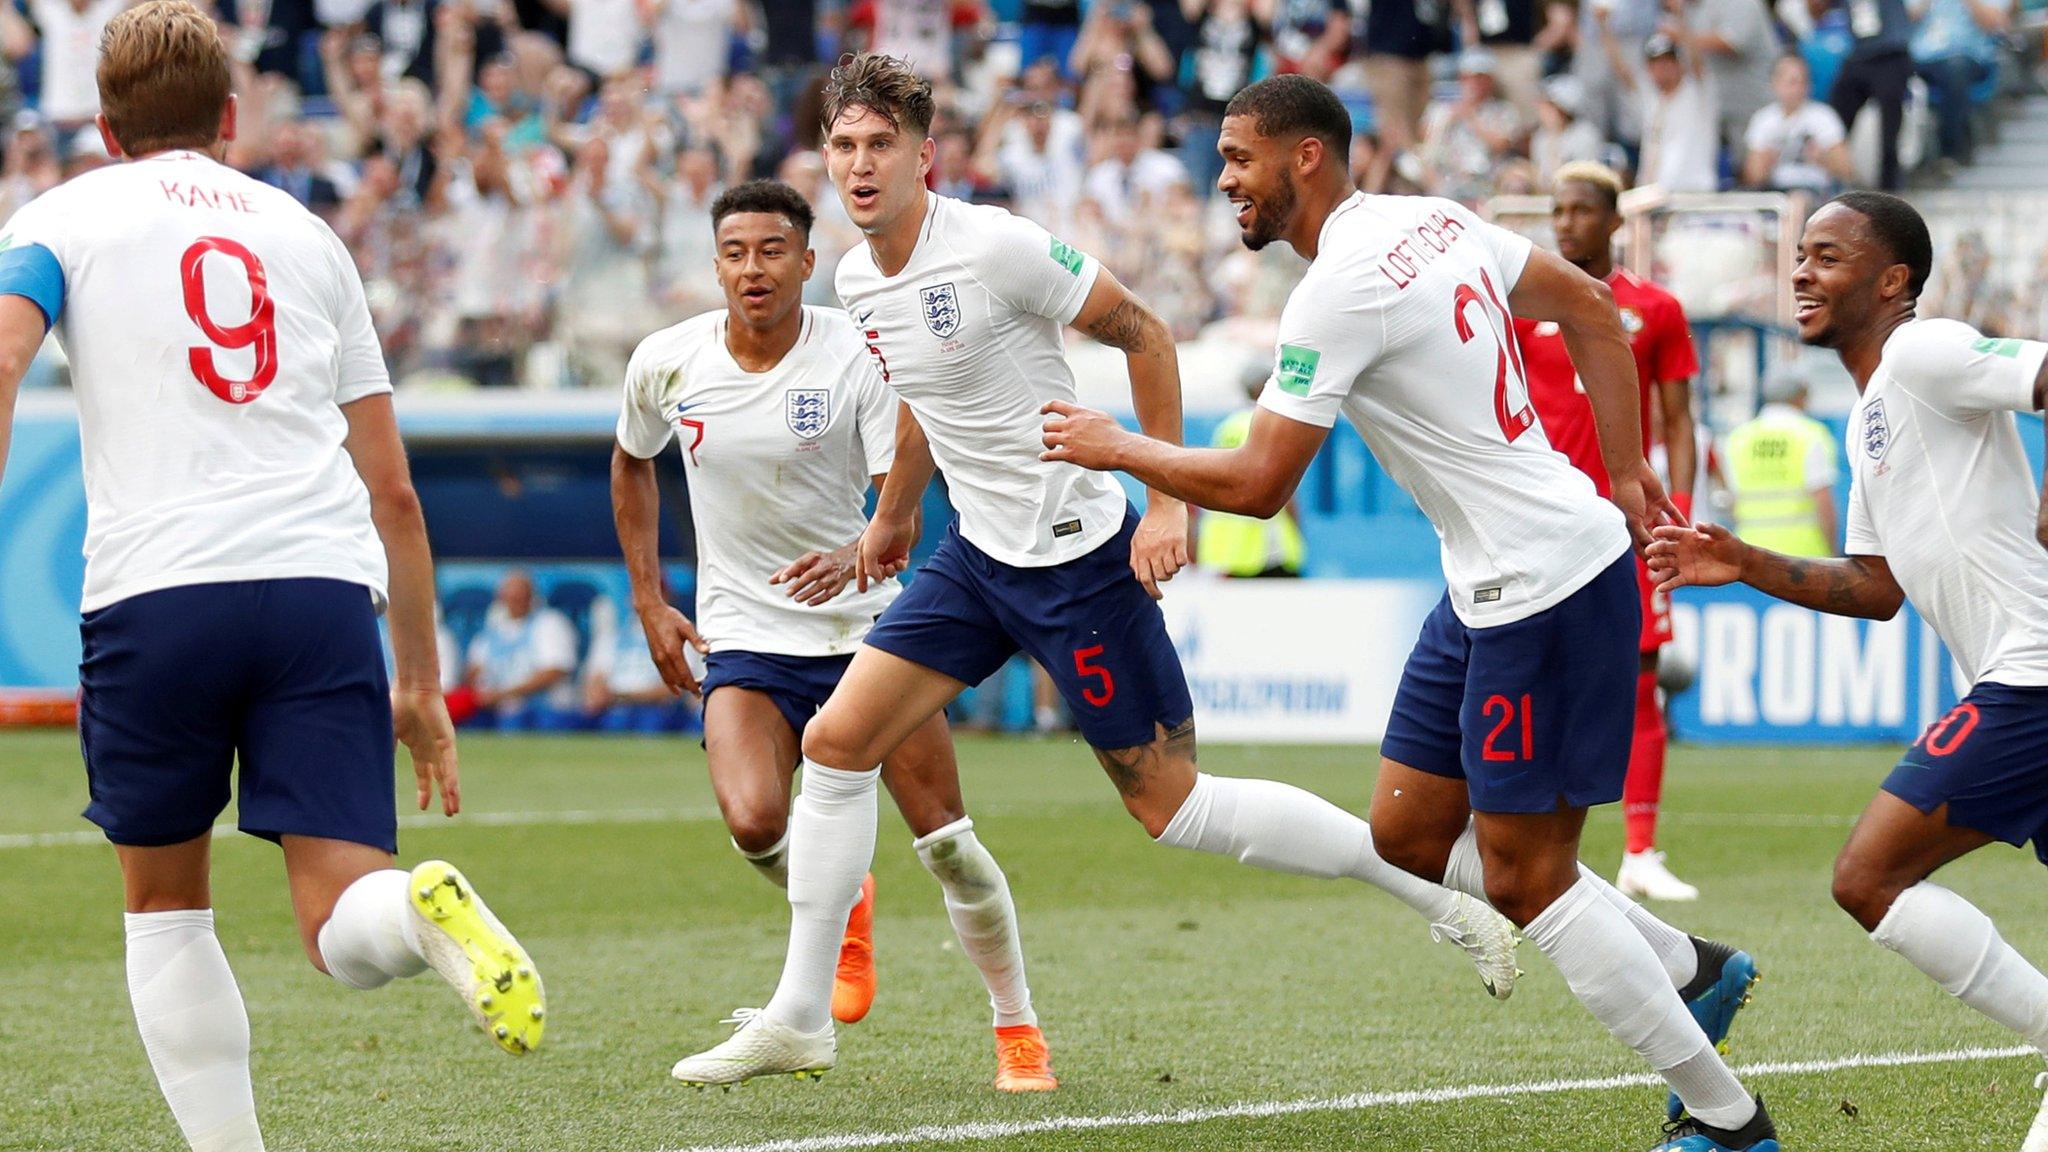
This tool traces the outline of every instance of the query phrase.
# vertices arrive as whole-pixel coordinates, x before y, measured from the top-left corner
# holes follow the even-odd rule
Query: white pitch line
[[[450,818],[431,813],[406,814],[397,818],[400,829],[487,827],[533,827],[557,825],[625,825],[717,819],[721,815],[715,807],[707,806],[700,808],[477,812]],[[94,829],[11,834],[0,835],[0,850],[100,844],[106,842],[103,833]],[[213,826],[215,836],[239,831],[234,824],[223,823]]]
[[[971,1122],[949,1125],[928,1125],[897,1132],[838,1134],[793,1138],[743,1145],[699,1145],[664,1152],[816,1152],[1003,1139],[1034,1134],[1192,1124],[1225,1119],[1256,1119],[1324,1112],[1343,1112],[1486,1099],[1653,1086],[1663,1082],[1649,1073],[1598,1078],[1467,1085],[1429,1089],[1351,1094],[1335,1097],[1240,1103],[1167,1112],[1142,1112],[1089,1116],[1065,1116],[1014,1122]],[[1971,1048],[1929,1052],[1900,1052],[1814,1060],[1753,1063],[1735,1070],[1741,1076],[1795,1075],[1864,1068],[1898,1067],[2007,1058],[2035,1054],[2033,1047]]]

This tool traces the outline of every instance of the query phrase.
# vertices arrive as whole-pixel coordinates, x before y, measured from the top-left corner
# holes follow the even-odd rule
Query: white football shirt
[[[684,461],[698,553],[697,627],[712,649],[826,657],[853,652],[899,589],[893,579],[859,593],[853,584],[823,605],[807,606],[787,597],[787,587],[768,583],[771,575],[806,552],[835,550],[857,539],[866,525],[864,501],[872,476],[887,473],[893,458],[897,404],[844,312],[806,306],[800,340],[775,368],[756,374],[741,369],[726,347],[726,311],[708,312],[645,338],[630,360],[617,436],[626,453],[647,460],[677,440]]]
[[[1041,462],[1044,403],[1076,400],[1073,378],[1064,354],[1063,329],[1081,311],[1100,268],[1094,259],[1062,243],[1040,226],[1006,211],[930,194],[918,243],[905,267],[896,276],[882,276],[866,243],[844,256],[836,273],[837,289],[881,369],[883,378],[912,409],[925,431],[965,538],[995,560],[1017,567],[1047,567],[1085,555],[1118,532],[1127,506],[1116,479],[1066,462]]]
[[[1334,209],[1321,231],[1317,256],[1288,299],[1280,319],[1276,367],[1258,402],[1277,414],[1327,429],[1344,413],[1384,468],[1417,502],[1442,538],[1442,560],[1455,612],[1470,627],[1509,623],[1548,609],[1587,583],[1630,547],[1623,517],[1547,440],[1530,402],[1507,300],[1530,255],[1531,241],[1481,220],[1456,202],[1434,198],[1354,195]]]
[[[2048,343],[1984,337],[1959,320],[1927,319],[1905,323],[1888,337],[1880,362],[1846,427],[1846,450],[1853,474],[1844,550],[1851,555],[1882,555],[1910,601],[1930,621],[1972,683],[1982,680],[2015,686],[2048,686],[2048,555],[2034,538],[2039,496],[2012,412],[2033,408],[2033,386],[2048,350]]]
[[[0,231],[0,248],[40,245],[56,256],[65,291],[55,330],[69,358],[79,414],[88,509],[84,611],[167,586],[319,576],[364,584],[382,601],[386,582],[386,556],[371,519],[367,492],[344,446],[347,428],[342,405],[392,390],[355,265],[336,234],[289,195],[194,152],[172,152],[85,173],[26,204]]]

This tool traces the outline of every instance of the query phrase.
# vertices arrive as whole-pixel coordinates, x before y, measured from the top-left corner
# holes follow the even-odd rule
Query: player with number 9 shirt
[[[1688,1110],[1656,1147],[1667,1152],[1779,1152],[1770,1118],[1729,1071],[1685,1001],[1695,979],[1713,975],[1697,942],[1661,922],[1576,862],[1587,809],[1620,799],[1629,753],[1639,607],[1630,537],[1646,539],[1645,519],[1678,519],[1642,452],[1633,358],[1609,290],[1582,271],[1446,199],[1360,195],[1348,182],[1349,114],[1331,90],[1300,75],[1280,75],[1244,88],[1227,107],[1218,147],[1225,161],[1218,185],[1234,205],[1243,241],[1254,250],[1283,239],[1312,263],[1281,313],[1275,366],[1242,447],[1189,450],[1126,431],[1110,416],[1064,403],[1047,404],[1045,458],[1122,471],[1202,507],[1265,517],[1285,504],[1340,414],[1348,417],[1382,466],[1413,496],[1440,533],[1448,593],[1425,621],[1393,702],[1371,813],[1376,844],[1390,863],[1490,901],[1551,959],[1588,1011],[1664,1077]],[[1612,504],[1550,447],[1531,405],[1512,325],[1516,312],[1557,323],[1585,377],[1613,490]]]
[[[439,690],[432,556],[393,415],[390,384],[354,263],[335,233],[292,198],[221,163],[237,122],[226,51],[213,19],[185,0],[152,0],[112,18],[100,42],[98,131],[120,163],[73,179],[22,207],[0,235],[0,469],[20,377],[52,326],[69,357],[79,413],[88,511],[79,723],[95,821],[115,845],[125,884],[128,987],[142,1038],[165,1097],[188,1143],[209,1152],[261,1152],[249,1067],[249,1018],[214,929],[208,880],[210,833],[237,782],[240,829],[281,844],[303,947],[316,968],[357,989],[435,969],[504,1050],[521,1054],[541,1042],[544,991],[530,959],[451,864],[395,868],[394,736],[412,752],[422,809],[438,787],[447,815],[460,807],[454,736]],[[396,687],[387,675],[375,617],[388,609]]]

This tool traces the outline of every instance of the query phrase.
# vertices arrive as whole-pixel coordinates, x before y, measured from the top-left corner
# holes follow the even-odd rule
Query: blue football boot
[[[1695,977],[1679,994],[1709,1040],[1719,1052],[1726,1053],[1728,1035],[1735,1016],[1750,1001],[1753,989],[1762,977],[1752,957],[1746,953],[1712,941],[1691,937],[1698,958]],[[1683,1107],[1676,1094],[1667,1094],[1667,1119],[1677,1121],[1683,1113]]]
[[[1739,1130],[1726,1130],[1713,1128],[1689,1116],[1666,1125],[1664,1140],[1650,1152],[1783,1152],[1773,1123],[1759,1097],[1755,1116]]]

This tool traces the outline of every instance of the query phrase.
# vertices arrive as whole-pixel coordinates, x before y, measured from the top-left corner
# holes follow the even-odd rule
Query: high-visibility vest
[[[1767,412],[1737,427],[1728,437],[1725,456],[1728,481],[1733,489],[1735,532],[1750,544],[1792,556],[1815,557],[1833,555],[1833,544],[1817,522],[1817,503],[1807,485],[1807,463],[1817,444],[1832,452],[1835,437],[1825,424],[1797,412]]]
[[[1273,568],[1300,571],[1305,551],[1304,541],[1291,513],[1284,508],[1268,521],[1229,513],[1204,510],[1197,521],[1196,563],[1200,566],[1229,576],[1254,576]],[[1253,413],[1245,409],[1226,418],[1218,427],[1211,441],[1212,447],[1230,449],[1243,445],[1248,435]]]

